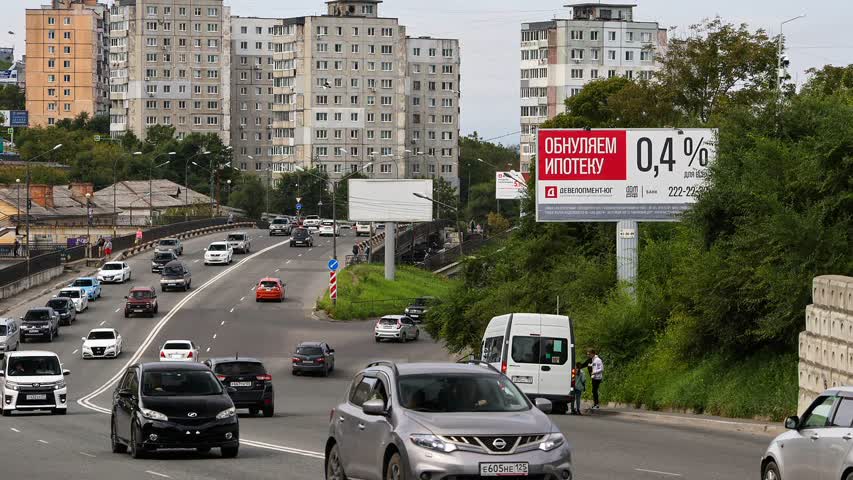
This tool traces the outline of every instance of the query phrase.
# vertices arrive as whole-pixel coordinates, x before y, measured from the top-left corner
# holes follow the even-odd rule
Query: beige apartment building
[[[110,104],[111,134],[116,137],[131,132],[143,139],[148,128],[155,125],[175,126],[177,138],[182,138],[192,133],[216,133],[227,145],[230,141],[231,55],[230,7],[224,6],[222,0],[116,0],[110,11]]]
[[[274,95],[272,165],[275,173],[292,171],[296,165],[305,168],[317,167],[334,179],[358,170],[371,162],[365,173],[375,178],[427,177],[431,171],[446,172],[449,179],[458,177],[458,42],[451,40],[409,39],[397,18],[380,17],[380,0],[336,0],[327,2],[327,14],[284,19],[275,29],[274,54]],[[410,48],[423,50],[423,59],[410,66]],[[453,52],[447,57],[428,55],[432,48]],[[443,75],[449,87],[445,92],[438,89]],[[421,123],[410,129],[415,119],[427,122],[434,117],[435,124]],[[417,81],[423,90],[415,93],[411,90]],[[451,117],[442,125],[442,111]],[[430,81],[435,82],[436,91],[429,91]],[[439,74],[450,63],[449,74]],[[435,129],[435,140],[429,133]],[[449,135],[441,130],[452,130]]]
[[[38,9],[26,9],[27,66],[26,73],[26,103],[31,126],[49,126],[62,119],[73,118],[84,112],[91,116],[107,113],[109,104],[108,85],[106,5],[97,3],[97,0],[53,0],[50,4]]]

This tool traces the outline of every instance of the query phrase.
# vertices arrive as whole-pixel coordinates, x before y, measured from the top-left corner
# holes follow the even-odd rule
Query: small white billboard
[[[527,186],[522,180],[521,175],[515,172],[500,172],[496,172],[496,199],[501,200],[519,200],[523,198]]]
[[[433,195],[433,183],[432,179],[424,180],[387,180],[365,179],[349,179],[348,183],[349,203],[349,220],[365,222],[429,222],[433,220],[433,203],[429,200]],[[418,195],[427,198],[419,198]]]

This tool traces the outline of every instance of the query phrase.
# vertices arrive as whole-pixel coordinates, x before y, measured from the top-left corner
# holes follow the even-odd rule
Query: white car
[[[368,237],[372,235],[372,227],[370,223],[358,222],[355,226],[356,236],[361,236],[363,235]]]
[[[65,414],[67,410],[67,387],[64,377],[70,374],[69,370],[64,370],[57,354],[52,352],[42,351],[19,351],[5,353],[5,368],[0,371],[0,396],[4,401],[0,403],[3,416],[9,416],[15,411],[48,410],[56,414]]]
[[[56,297],[63,298],[70,298],[73,302],[77,313],[81,313],[88,308],[88,296],[85,291],[85,290],[79,287],[67,287],[60,290]]]
[[[199,349],[191,340],[170,340],[165,342],[159,353],[159,360],[162,362],[199,362]]]
[[[131,279],[132,274],[129,265],[125,262],[115,261],[117,262],[108,262],[104,264],[97,274],[97,279],[103,283],[123,283]]]
[[[82,338],[83,342],[81,350],[83,359],[100,358],[116,358],[122,353],[122,337],[114,328],[100,328],[91,330],[87,336]]]
[[[383,317],[375,324],[374,331],[374,338],[377,343],[384,339],[389,339],[401,342],[407,342],[410,340],[418,340],[419,336],[419,328],[410,317],[401,315],[388,315]]]
[[[310,215],[306,216],[302,223],[303,227],[315,231],[320,228],[321,220],[318,215]]]
[[[332,221],[323,222],[323,223],[319,228],[319,236],[340,236],[340,225],[335,225]]]
[[[213,242],[205,249],[204,260],[204,265],[217,264],[230,264],[233,259],[233,250],[227,241],[222,241],[220,242]]]

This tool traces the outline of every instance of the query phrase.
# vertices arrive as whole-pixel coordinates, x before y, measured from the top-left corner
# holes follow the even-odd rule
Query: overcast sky
[[[568,16],[564,4],[577,2],[553,0],[387,0],[379,7],[382,16],[399,18],[410,36],[426,35],[460,39],[462,47],[462,130],[464,135],[476,131],[485,138],[504,136],[499,140],[505,143],[517,143],[519,126],[519,48],[521,23]],[[778,33],[780,21],[805,13],[807,17],[785,25],[793,76],[801,84],[807,69],[828,64],[845,65],[853,62],[853,39],[845,35],[853,17],[853,0],[819,0],[812,2],[784,0],[636,0],[635,20],[658,21],[663,28],[675,27],[674,35],[683,34],[689,25],[719,14],[726,21],[747,23],[753,28],[763,28],[771,34]],[[324,13],[325,0],[226,0],[234,16],[287,17]],[[14,42],[18,58],[25,50],[25,8],[36,8],[50,0],[0,0],[7,10],[0,20],[0,46]],[[15,31],[16,35],[8,35],[6,31]]]

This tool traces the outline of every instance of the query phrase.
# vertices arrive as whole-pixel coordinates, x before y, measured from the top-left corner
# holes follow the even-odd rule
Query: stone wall
[[[853,315],[853,278],[833,275],[815,277],[813,283],[812,294],[813,303],[806,308],[806,330],[799,335],[799,389],[798,410],[801,414],[819,394],[828,388],[846,385],[853,385]]]

